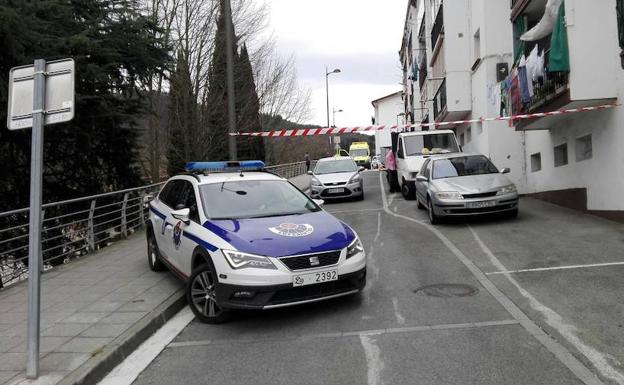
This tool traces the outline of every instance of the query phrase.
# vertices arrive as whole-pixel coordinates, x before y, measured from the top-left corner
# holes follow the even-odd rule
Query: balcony
[[[446,79],[442,81],[442,82],[435,95],[433,102],[434,121],[440,121],[441,116],[447,109],[447,104],[446,83]]]
[[[556,72],[548,73],[544,80],[532,83],[534,95],[529,103],[519,110],[518,105],[513,110],[513,114],[539,113],[583,107],[588,107],[612,103],[617,100],[617,84],[613,80],[617,75],[619,68],[618,52],[610,51],[607,47],[619,47],[617,37],[617,20],[613,13],[613,8],[610,4],[602,2],[564,2],[566,15],[573,15],[567,21],[566,31],[569,56],[569,72]],[[540,20],[544,12],[546,0],[513,0],[512,5],[512,18],[525,17],[530,25]],[[554,115],[531,119],[514,121],[515,130],[547,130],[564,125],[567,119],[565,115]],[[524,43],[524,53],[528,54],[536,43],[541,51],[550,52],[550,36],[535,42]],[[593,51],[592,55],[587,54],[588,47],[601,47]],[[549,67],[549,57],[546,57],[546,67]],[[600,28],[597,28],[596,20],[600,20]]]
[[[438,9],[436,18],[432,29],[431,36],[431,45],[433,52],[440,37],[444,35],[443,9],[443,4],[441,3]]]

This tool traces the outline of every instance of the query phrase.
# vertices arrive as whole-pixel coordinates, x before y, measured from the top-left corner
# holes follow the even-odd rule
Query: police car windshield
[[[285,181],[275,180],[262,181],[256,180],[237,180],[229,182],[217,183],[200,186],[200,192],[206,216],[212,220],[227,219],[242,219],[302,214],[321,210],[316,204],[289,183]]]
[[[357,171],[357,166],[353,160],[349,158],[350,159],[335,160],[318,162],[313,173],[317,175],[336,173],[351,172]]]

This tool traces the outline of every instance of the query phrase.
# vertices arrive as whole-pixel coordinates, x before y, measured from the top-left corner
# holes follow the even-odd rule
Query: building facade
[[[404,99],[402,90],[371,101],[374,109],[374,120],[376,125],[387,125],[404,124],[405,120],[404,108]],[[385,156],[385,148],[391,147],[390,130],[382,130],[380,131],[375,131],[375,154]]]
[[[480,0],[409,0],[404,33],[399,57],[404,70],[404,113],[416,122],[430,123],[503,116],[616,103],[624,91],[620,58],[619,24],[616,0],[520,0],[502,1]],[[510,176],[522,192],[573,208],[592,211],[607,216],[617,216],[624,213],[624,203],[619,197],[624,191],[624,154],[618,148],[624,144],[624,131],[617,122],[624,122],[624,109],[613,108],[594,112],[560,115],[528,120],[485,122],[457,125],[453,127],[464,150],[480,152],[490,157],[499,168],[508,167],[512,170]]]

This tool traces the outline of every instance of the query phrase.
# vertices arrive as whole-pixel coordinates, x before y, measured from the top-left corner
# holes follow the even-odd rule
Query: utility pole
[[[236,137],[231,135],[232,134],[236,133],[236,122],[234,84],[233,51],[232,49],[234,45],[233,30],[230,0],[223,0],[223,8],[225,15],[226,41],[226,66],[227,88],[228,116],[228,127],[229,137],[228,141],[229,145],[229,157],[231,161],[237,160],[237,156]]]

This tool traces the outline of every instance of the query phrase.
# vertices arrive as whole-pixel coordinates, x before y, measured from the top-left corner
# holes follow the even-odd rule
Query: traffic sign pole
[[[27,351],[27,365],[26,374],[28,379],[34,379],[38,377],[39,371],[40,332],[40,267],[42,259],[41,242],[41,222],[43,155],[45,92],[45,79],[46,61],[38,58],[34,63],[33,109],[31,159],[30,192],[29,235],[29,266],[28,299]]]

